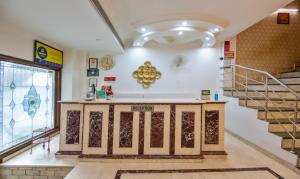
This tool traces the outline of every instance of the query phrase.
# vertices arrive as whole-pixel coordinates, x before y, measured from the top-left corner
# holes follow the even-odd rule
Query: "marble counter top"
[[[109,100],[103,99],[97,99],[92,101],[78,100],[69,100],[57,101],[60,103],[70,103],[89,104],[108,104],[112,103],[127,104],[146,103],[151,104],[151,103],[158,104],[167,104],[171,103],[186,104],[201,104],[226,103],[226,101],[217,101],[203,100],[192,98],[114,98]]]

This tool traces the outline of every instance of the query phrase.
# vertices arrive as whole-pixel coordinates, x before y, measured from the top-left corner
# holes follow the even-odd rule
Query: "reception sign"
[[[56,68],[62,68],[63,62],[63,51],[57,49],[47,45],[41,42],[37,41],[35,41],[34,46],[34,62],[38,64],[44,65]]]

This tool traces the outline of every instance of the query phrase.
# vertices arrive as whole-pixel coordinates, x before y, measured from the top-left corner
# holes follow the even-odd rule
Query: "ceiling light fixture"
[[[219,32],[219,28],[215,28],[214,31],[215,32]]]
[[[142,46],[140,42],[136,42],[136,44],[135,42],[133,46],[138,47]]]
[[[183,21],[181,24],[185,26],[186,25],[188,24],[187,21]]]
[[[276,11],[281,12],[297,12],[300,10],[296,9],[282,8],[281,8]]]
[[[178,35],[182,35],[183,33],[184,32],[180,31],[179,30]]]
[[[144,41],[146,41],[150,39],[148,37],[144,37]]]

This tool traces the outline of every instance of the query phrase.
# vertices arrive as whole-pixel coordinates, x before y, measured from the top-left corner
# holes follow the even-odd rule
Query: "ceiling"
[[[7,21],[21,27],[63,47],[87,51],[103,51],[107,52],[118,53],[122,51],[122,48],[117,41],[103,19],[98,13],[92,3],[88,0],[0,0],[0,19]]]
[[[223,30],[213,35],[212,42],[223,40],[234,36],[273,12],[279,8],[288,4],[291,0],[98,0],[102,6],[120,37],[123,42],[132,42],[139,38],[143,38],[142,34],[136,30],[144,26],[156,27],[160,24],[165,25],[175,21],[181,22],[185,20],[209,25],[202,26],[188,36],[189,40],[182,38],[178,40],[172,38],[172,33],[168,32],[164,32],[155,36],[157,41],[169,41],[181,42],[192,41],[196,36],[200,36],[208,32],[202,27],[217,26]],[[92,0],[1,0],[0,5],[0,19],[7,21],[36,34],[63,47],[72,48],[87,51],[99,51],[115,53],[121,53],[123,50],[114,35],[105,21],[99,14],[91,2]],[[165,39],[159,39],[159,35]],[[203,35],[202,39],[206,38]]]
[[[129,42],[136,38],[139,34],[136,29],[141,27],[173,20],[177,20],[181,21],[186,20],[194,20],[201,21],[221,26],[225,29],[216,35],[217,40],[223,40],[234,36],[278,9],[288,4],[291,0],[99,0],[123,41],[128,41]]]

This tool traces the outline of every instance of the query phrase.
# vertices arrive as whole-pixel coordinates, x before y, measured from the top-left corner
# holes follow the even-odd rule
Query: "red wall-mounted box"
[[[104,81],[116,81],[116,77],[104,77]]]

